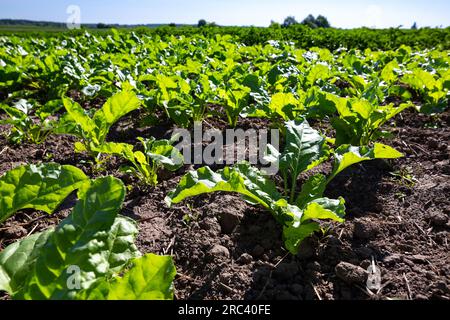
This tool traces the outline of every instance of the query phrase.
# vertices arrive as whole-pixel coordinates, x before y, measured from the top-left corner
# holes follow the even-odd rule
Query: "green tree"
[[[103,23],[98,23],[97,26],[98,29],[105,29],[110,28],[110,25]]]
[[[203,27],[207,25],[207,21],[203,19],[201,19],[198,21],[198,25],[196,26],[200,27]]]
[[[329,22],[327,18],[322,15],[319,15],[316,19],[316,23],[317,27],[322,28],[329,28],[331,27]]]
[[[311,28],[315,28],[319,27],[317,25],[316,18],[311,14],[309,14],[302,22],[302,24],[310,27]]]
[[[284,21],[282,25],[283,27],[287,27],[298,24],[298,23],[294,16],[288,16]]]
[[[279,29],[281,26],[279,23],[272,20],[271,21],[269,28]]]

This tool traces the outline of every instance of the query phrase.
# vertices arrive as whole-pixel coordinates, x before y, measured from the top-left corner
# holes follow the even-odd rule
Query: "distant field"
[[[395,50],[404,45],[420,50],[434,48],[443,50],[450,49],[450,27],[444,29],[434,28],[423,28],[416,30],[395,28],[383,29],[357,28],[359,29],[313,28],[302,25],[295,25],[287,28],[277,27],[248,27],[216,26],[200,27],[184,25],[171,26],[165,25],[128,26],[115,24],[112,28],[120,30],[120,34],[133,32],[138,35],[147,35],[158,36],[164,39],[174,36],[190,37],[195,36],[203,36],[209,38],[219,35],[231,36],[240,42],[246,45],[266,44],[269,40],[286,41],[292,41],[300,48],[320,47],[334,50],[344,47],[364,50],[368,48],[372,50]],[[98,29],[96,24],[83,25],[81,30],[68,30],[64,24],[21,24],[4,23],[0,22],[0,35],[37,36],[46,38],[61,35],[65,33],[75,36],[83,34],[85,29],[94,34],[101,34],[112,33],[111,28]]]
[[[67,29],[65,28],[56,27],[52,26],[46,27],[39,26],[23,25],[0,25],[0,32],[3,33],[27,32],[56,32],[67,31]]]
[[[22,25],[0,25],[0,35],[11,35],[15,34],[20,35],[24,35],[43,36],[52,35],[64,32],[72,32],[65,27],[53,26],[44,26]],[[108,29],[100,29],[88,27],[83,27],[83,30],[88,30],[92,33],[105,33],[110,31],[109,27]],[[117,29],[122,29],[121,27]]]

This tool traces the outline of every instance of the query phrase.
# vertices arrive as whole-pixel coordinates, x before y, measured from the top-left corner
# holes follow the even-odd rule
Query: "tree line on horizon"
[[[330,28],[332,27],[327,18],[321,14],[316,17],[310,14],[299,23],[294,16],[289,16],[284,19],[283,23],[279,23],[274,21],[271,21],[270,27],[275,28],[288,28],[292,26],[299,25],[307,26],[313,29],[320,28]],[[0,19],[0,25],[12,25],[10,26],[26,25],[42,27],[53,27],[64,28],[66,24],[61,22],[39,21],[35,21],[20,19]],[[143,26],[152,27],[167,26],[171,27],[186,26],[195,26],[195,24],[178,24],[174,23],[164,24],[129,25],[128,25],[98,23],[82,24],[86,27],[101,29],[105,29],[125,27],[137,27]],[[204,19],[200,19],[197,24],[198,28],[207,27],[215,27],[220,26],[213,22],[209,22]],[[415,21],[411,28],[414,30],[420,29]]]
[[[298,22],[294,16],[289,16],[285,18],[282,24],[276,22],[272,20],[270,26],[271,27],[280,27],[287,28],[291,26],[298,25],[304,25],[309,27],[313,29],[320,28],[330,28],[332,27],[327,18],[323,15],[319,15],[315,18],[311,13],[307,17],[300,22]],[[200,27],[213,26],[217,26],[215,22],[208,22],[204,19],[199,19],[197,26]],[[415,21],[411,28],[411,29],[416,30],[418,29],[418,25]],[[175,23],[170,25],[175,26]]]
[[[282,27],[286,28],[293,25],[302,24],[308,26],[312,28],[330,28],[331,26],[327,18],[322,15],[315,17],[311,14],[310,14],[300,23],[296,20],[294,16],[290,16],[286,17],[284,21],[281,25]],[[197,26],[200,27],[212,26],[216,26],[216,22],[208,22],[204,19],[199,19]],[[272,21],[270,26],[280,26],[280,24]]]

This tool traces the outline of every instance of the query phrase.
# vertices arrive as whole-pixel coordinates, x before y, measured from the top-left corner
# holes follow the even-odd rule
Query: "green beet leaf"
[[[305,207],[308,203],[316,199],[321,197],[325,191],[326,185],[326,180],[327,180],[325,176],[321,174],[317,174],[310,177],[302,186],[301,190],[297,196],[296,205],[301,208]]]
[[[292,226],[285,226],[283,229],[283,237],[286,249],[293,254],[297,254],[300,245],[303,240],[309,237],[315,233],[315,232],[320,230],[320,225],[316,222],[311,222],[309,223],[305,223],[300,225],[296,227]]]
[[[29,275],[21,289],[12,296],[17,299],[73,299],[79,290],[89,288],[99,277],[103,277],[120,272],[130,259],[138,256],[139,252],[134,244],[134,239],[137,233],[136,223],[128,218],[117,216],[125,196],[125,187],[121,181],[112,177],[105,177],[93,181],[88,189],[74,207],[72,214],[59,224],[40,250],[37,260],[29,271]]]
[[[139,108],[141,104],[140,100],[137,97],[133,92],[129,91],[122,91],[109,98],[102,108],[95,113],[93,119],[92,119],[96,126],[95,131],[97,138],[100,143],[104,142],[105,138],[108,133],[111,126],[121,118],[130,112]]]
[[[258,203],[267,208],[272,208],[274,203],[281,198],[273,182],[265,178],[263,174],[257,169],[244,162],[236,165],[234,168],[226,167],[222,170],[215,172],[208,167],[204,167],[190,172],[182,178],[179,184],[175,190],[169,193],[165,200],[168,205],[179,203],[186,198],[202,194],[220,191],[233,192],[243,195],[246,200],[252,203]]]
[[[109,281],[103,278],[96,282],[88,289],[81,292],[77,295],[77,299],[102,300],[173,300],[173,280],[176,274],[175,266],[170,256],[160,256],[152,254],[147,254],[141,257],[135,258],[131,263],[131,267],[122,278],[118,277]]]
[[[99,148],[105,141],[107,135],[112,125],[128,113],[139,108],[141,104],[141,102],[133,91],[124,90],[110,97],[102,107],[102,108],[96,111],[92,118],[87,113],[78,103],[74,102],[68,98],[64,97],[63,102],[68,114],[59,120],[59,126],[56,130],[57,133],[74,135],[82,139],[82,142],[77,142],[76,149],[78,152],[87,151],[96,156],[94,148]]]
[[[53,163],[21,166],[6,172],[0,179],[0,223],[4,221],[17,211],[26,208],[31,208],[44,211],[51,214],[71,192],[81,187],[88,179],[86,175],[80,170],[75,167],[68,165],[61,165]]]
[[[0,291],[6,291],[11,295],[18,291],[24,284],[25,280],[36,261],[39,256],[40,250],[45,244],[48,238],[53,232],[53,227],[41,233],[37,233],[14,243],[10,245],[0,253]]]
[[[286,133],[286,144],[282,153],[277,155],[278,159],[279,168],[285,184],[286,193],[290,179],[290,203],[294,202],[297,181],[298,177],[301,173],[311,169],[327,159],[329,155],[329,151],[324,137],[320,135],[318,131],[310,127],[306,120],[301,122],[289,121],[285,123]],[[269,151],[274,155],[273,148],[269,147]]]
[[[344,222],[345,210],[345,201],[343,198],[335,199],[324,198],[320,198],[314,200],[307,205],[303,213],[302,218],[302,222],[309,220],[315,219],[326,220],[332,220],[338,222]]]
[[[394,159],[399,158],[404,156],[401,153],[389,146],[379,143],[375,143],[373,148],[365,146],[361,147],[357,147],[346,145],[344,145],[335,150],[334,156],[335,158],[334,165],[332,173],[328,178],[327,183],[349,166],[365,161],[377,159]]]
[[[310,169],[314,167],[324,160],[324,156],[328,156],[328,151],[325,144],[325,138],[320,135],[318,131],[310,127],[307,121],[300,122],[290,121],[286,123],[286,145],[280,157],[279,164],[281,170],[289,173],[293,179],[296,179],[300,173]]]
[[[77,103],[66,97],[63,97],[62,100],[65,108],[70,118],[70,120],[76,122],[80,126],[83,131],[87,133],[92,132],[95,128],[95,124],[92,120],[86,113],[84,109]]]

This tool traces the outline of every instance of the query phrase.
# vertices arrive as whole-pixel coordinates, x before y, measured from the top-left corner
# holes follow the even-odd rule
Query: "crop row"
[[[335,50],[342,47],[359,49],[386,50],[398,49],[403,44],[419,49],[433,48],[450,49],[450,28],[432,28],[410,29],[401,28],[379,29],[360,28],[352,29],[319,28],[315,29],[299,24],[285,28],[275,23],[268,27],[241,27],[209,26],[199,28],[190,26],[179,26],[175,27],[165,26],[154,28],[135,28],[129,29],[140,36],[145,35],[155,37],[162,37],[165,41],[172,36],[199,37],[213,38],[217,35],[228,35],[240,42],[250,46],[265,43],[270,40],[287,41],[293,41],[299,47],[306,48],[317,47]],[[29,31],[20,35],[24,37],[37,37],[52,38],[59,35],[57,33],[39,32]],[[83,35],[84,29],[67,32],[61,32],[60,36],[65,37],[68,33],[75,36]],[[99,30],[93,29],[89,31],[99,35],[109,34],[108,30],[103,29]],[[1,30],[2,34],[10,34],[14,31]],[[126,34],[130,30],[122,30]]]

